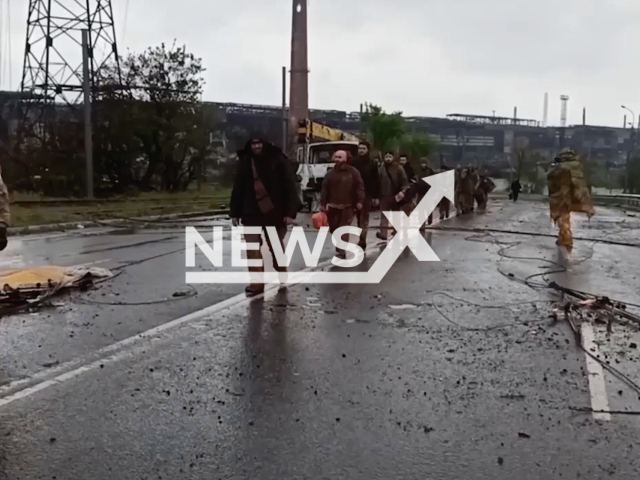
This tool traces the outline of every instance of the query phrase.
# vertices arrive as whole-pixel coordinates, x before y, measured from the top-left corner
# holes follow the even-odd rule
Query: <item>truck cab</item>
[[[359,138],[352,134],[305,119],[299,122],[296,156],[298,185],[300,198],[303,204],[307,206],[309,211],[313,212],[318,211],[322,184],[327,173],[333,166],[332,158],[334,153],[339,150],[345,150],[353,156],[357,155]]]

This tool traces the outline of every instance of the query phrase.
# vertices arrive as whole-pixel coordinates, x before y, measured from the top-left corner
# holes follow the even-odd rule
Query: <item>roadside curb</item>
[[[20,227],[12,227],[8,228],[8,234],[12,236],[19,235],[25,235],[41,233],[60,232],[82,229],[108,226],[122,222],[123,219],[115,218],[96,221],[92,220],[86,221],[71,222],[56,224],[35,225]],[[130,218],[133,220],[142,222],[147,221],[182,219],[188,219],[203,216],[207,216],[228,214],[230,210],[222,210],[218,209],[184,213],[178,213],[172,214]]]
[[[640,201],[632,199],[630,200],[624,200],[620,198],[601,196],[592,196],[592,199],[595,206],[615,208],[623,210],[636,212],[640,211]],[[521,194],[518,201],[548,203],[548,196],[533,194]],[[506,194],[498,194],[491,197],[494,199],[505,200],[512,202]]]

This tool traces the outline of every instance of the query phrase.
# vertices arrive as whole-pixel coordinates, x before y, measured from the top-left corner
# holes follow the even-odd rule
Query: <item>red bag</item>
[[[320,228],[324,226],[324,227],[328,226],[328,220],[327,215],[323,212],[316,212],[312,217],[312,221],[315,228],[319,230]]]

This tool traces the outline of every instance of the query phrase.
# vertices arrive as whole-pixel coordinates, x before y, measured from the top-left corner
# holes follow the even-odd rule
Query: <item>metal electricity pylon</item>
[[[32,125],[36,124],[46,132],[49,122],[54,122],[56,107],[67,108],[81,104],[84,100],[83,47],[82,40],[83,30],[87,32],[88,82],[92,100],[96,97],[101,72],[107,65],[116,69],[116,76],[120,76],[118,53],[111,0],[29,0],[25,49],[21,89],[24,108],[23,121]]]

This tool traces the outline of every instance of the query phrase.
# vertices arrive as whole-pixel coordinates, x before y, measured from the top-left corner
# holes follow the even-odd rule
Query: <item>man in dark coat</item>
[[[379,200],[380,196],[380,180],[378,167],[370,157],[370,144],[365,141],[361,141],[358,147],[358,156],[352,160],[352,164],[358,171],[364,183],[365,195],[361,210],[356,213],[358,227],[362,230],[359,241],[359,245],[364,251],[366,248],[366,242],[371,208],[374,200]]]
[[[424,181],[423,178],[431,176],[435,174],[434,170],[429,166],[427,158],[421,158],[421,170],[420,177],[417,182],[417,190],[418,196],[416,202],[416,206],[421,201],[431,188],[429,184]],[[429,216],[427,221],[428,225],[431,225],[433,221],[433,212],[431,212]],[[426,230],[426,224],[423,224],[420,228],[421,232],[422,231]]]
[[[418,185],[419,179],[416,175],[408,155],[402,152],[399,156],[399,163],[405,171],[409,183],[409,187],[406,193],[402,207],[402,209],[407,216],[411,215],[412,212],[417,204],[418,190]]]
[[[389,151],[384,154],[384,164],[379,168],[380,176],[380,192],[381,196],[380,201],[381,218],[380,225],[380,230],[376,235],[379,239],[387,240],[390,229],[395,232],[395,228],[389,226],[389,222],[383,211],[400,211],[404,204],[404,197],[409,187],[409,184],[405,170],[395,159],[393,152]]]
[[[278,266],[270,239],[264,227],[275,227],[283,249],[288,225],[293,224],[300,207],[300,200],[297,194],[295,174],[290,162],[280,149],[255,135],[238,154],[239,163],[230,203],[230,214],[234,226],[262,227],[272,254],[275,269],[280,272],[287,272],[287,266]],[[261,273],[264,272],[264,264],[259,267],[249,267],[252,277],[252,282],[245,290],[248,295],[258,295],[264,292],[264,285]],[[262,244],[262,235],[254,234],[245,234],[245,242]],[[247,258],[263,260],[260,250],[247,250]]]

